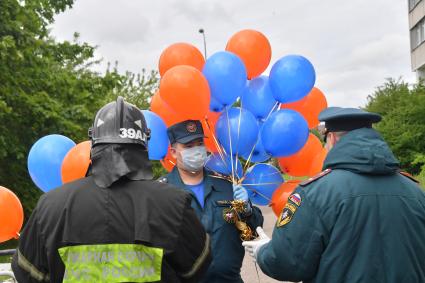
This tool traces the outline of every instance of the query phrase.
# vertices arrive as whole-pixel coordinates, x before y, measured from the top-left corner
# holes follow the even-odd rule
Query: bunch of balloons
[[[269,75],[264,74],[271,61],[271,46],[266,36],[259,31],[251,30],[242,30],[233,35],[228,41],[224,51],[218,51],[206,59],[195,46],[185,43],[172,44],[163,51],[160,57],[158,66],[161,77],[159,88],[151,99],[150,110],[142,110],[151,133],[151,138],[148,144],[148,151],[150,160],[160,160],[165,169],[172,170],[177,161],[171,156],[166,128],[184,120],[200,120],[205,134],[205,142],[207,149],[211,152],[206,167],[236,183],[241,183],[248,189],[252,202],[261,205],[271,205],[275,211],[281,210],[282,202],[298,183],[291,181],[285,182],[281,173],[295,177],[313,176],[321,171],[326,154],[321,142],[312,132],[318,125],[318,115],[327,105],[325,96],[315,85],[316,75],[314,67],[308,59],[299,55],[286,55],[272,65]],[[90,142],[86,141],[76,145],[71,139],[60,135],[50,135],[42,138],[33,145],[28,157],[28,168],[32,179],[37,186],[44,191],[48,191],[65,183],[85,176],[90,162]],[[276,158],[279,164],[280,170],[269,163],[272,158]]]
[[[249,189],[252,202],[261,205],[283,203],[279,200],[288,193],[289,188],[294,189],[295,182],[285,182],[279,169],[267,163],[272,158],[277,158],[282,172],[295,177],[315,175],[320,172],[326,152],[318,138],[309,131],[318,126],[318,115],[327,105],[325,96],[315,85],[316,74],[313,66],[307,58],[299,55],[288,55],[281,58],[273,65],[268,76],[263,74],[269,65],[271,58],[271,46],[266,36],[259,31],[251,30],[242,30],[233,35],[229,40],[224,51],[219,51],[204,59],[202,54],[195,46],[185,43],[172,44],[163,51],[159,60],[159,70],[161,78],[159,89],[152,98],[150,110],[154,112],[163,120],[167,127],[188,119],[198,120],[202,121],[206,145],[211,154],[206,166],[210,170],[229,177],[232,182],[241,183]],[[164,147],[161,163],[169,172],[176,162]]]

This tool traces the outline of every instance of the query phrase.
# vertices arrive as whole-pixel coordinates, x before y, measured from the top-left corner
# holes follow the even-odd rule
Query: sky
[[[123,72],[127,71],[140,72],[143,67],[148,70],[156,69],[161,52],[168,46],[177,42],[186,42],[195,45],[203,52],[203,40],[198,28],[205,29],[208,55],[224,50],[228,39],[235,33],[243,29],[255,29],[266,35],[272,47],[272,61],[264,74],[268,74],[273,63],[285,55],[298,54],[307,57],[314,65],[316,72],[316,86],[324,92],[330,106],[358,107],[364,106],[369,95],[388,78],[401,78],[410,83],[414,83],[416,79],[415,73],[411,71],[407,0],[360,0],[352,1],[330,0],[264,0],[260,1],[244,0],[183,0],[76,0],[72,9],[56,16],[52,29],[52,34],[58,41],[71,40],[75,31],[80,34],[80,41],[97,46],[96,57],[102,59],[102,63],[94,68],[98,71],[105,71],[108,62],[118,61],[118,71]]]

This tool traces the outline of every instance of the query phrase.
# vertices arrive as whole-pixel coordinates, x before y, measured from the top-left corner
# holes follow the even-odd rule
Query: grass
[[[11,263],[12,257],[13,256],[0,256],[0,263]],[[0,276],[0,282],[7,282],[5,281],[10,279],[10,277],[6,276]],[[10,281],[7,281],[8,282]]]
[[[17,247],[18,241],[14,239],[13,239],[6,242],[0,244],[0,250],[13,249]],[[0,263],[10,263],[11,261],[12,256],[0,256]],[[2,282],[1,279],[0,282]]]
[[[0,256],[0,263],[11,263],[12,257],[13,256]],[[0,282],[10,282],[5,280],[10,280],[11,278],[7,276],[0,276]],[[12,247],[7,247],[10,248]]]
[[[0,263],[10,263],[12,259],[12,256],[0,256]]]

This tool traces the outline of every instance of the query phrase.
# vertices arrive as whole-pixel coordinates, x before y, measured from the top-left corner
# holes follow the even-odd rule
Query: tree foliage
[[[90,126],[97,110],[106,103],[113,100],[120,94],[140,107],[147,108],[149,98],[157,86],[158,78],[156,72],[148,73],[143,70],[139,75],[129,73],[119,74],[116,69],[108,70],[103,74],[96,73],[90,67],[98,62],[93,58],[95,48],[85,43],[78,43],[78,34],[74,35],[74,41],[57,42],[49,36],[48,26],[53,22],[54,15],[72,6],[73,0],[0,0],[0,179],[0,185],[15,191],[23,204],[27,218],[42,192],[34,186],[29,176],[26,165],[28,153],[33,143],[43,136],[54,133],[68,136],[76,142],[87,140],[87,130]],[[160,167],[155,165],[157,175],[161,174]]]
[[[392,149],[398,159],[400,160],[402,168],[415,175],[420,174],[421,170],[425,169],[425,158],[423,158],[425,151],[425,84],[421,81],[411,86],[401,80],[389,79],[370,96],[368,97],[367,110],[381,114],[384,118],[380,123],[376,124],[376,129],[379,130]]]

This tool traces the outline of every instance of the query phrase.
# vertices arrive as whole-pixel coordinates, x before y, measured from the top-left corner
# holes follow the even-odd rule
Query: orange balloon
[[[275,190],[272,196],[272,197],[270,205],[273,211],[278,218],[279,216],[286,204],[288,199],[289,195],[293,192],[300,182],[300,180],[290,180],[281,184],[279,188]]]
[[[201,71],[205,63],[204,57],[200,51],[194,46],[190,44],[186,43],[175,43],[166,48],[162,53],[159,60],[159,70],[161,77],[170,69],[176,66],[181,65],[188,65],[193,67]]]
[[[218,141],[215,136],[215,125],[219,118],[221,114],[221,112],[217,112],[209,111],[206,118],[207,119],[201,120],[204,132],[205,137],[204,140],[205,145],[208,150],[213,153],[218,151],[217,145]]]
[[[7,241],[13,238],[19,238],[19,232],[22,227],[24,215],[23,208],[19,199],[13,192],[8,189],[4,187],[0,186],[0,243]]]
[[[194,120],[201,120],[205,117],[209,110],[210,98],[210,91],[208,83],[206,79],[200,71],[193,67],[181,65],[183,66],[177,66],[172,68],[165,73],[160,82],[160,95],[164,102],[166,103],[179,114]]]
[[[170,146],[168,149],[167,155],[160,161],[163,167],[169,172],[171,172],[176,164],[177,163],[176,159],[172,157],[170,150]]]
[[[326,98],[321,90],[315,87],[314,87],[310,93],[307,96],[300,100],[292,103],[282,104],[281,107],[283,109],[290,109],[295,110],[302,114],[308,123],[309,129],[315,128],[319,123],[318,117],[321,111],[327,108],[327,102]]]
[[[158,90],[152,98],[150,106],[150,110],[155,113],[159,115],[162,118],[166,125],[168,127],[182,121],[188,120],[188,118],[181,115],[172,110],[169,105],[166,104],[162,99],[159,93],[159,91]]]
[[[252,79],[260,75],[265,71],[270,62],[271,58],[271,47],[269,42],[265,35],[258,31],[254,30],[242,30],[233,35],[227,43],[226,50],[231,52],[237,55],[241,58],[245,65],[247,71],[248,79]]]
[[[90,158],[91,142],[89,141],[85,141],[78,144],[71,149],[66,155],[62,163],[61,172],[62,182],[66,183],[85,177],[89,166],[91,162]]]
[[[279,165],[282,171],[287,174],[293,176],[309,176],[310,172],[310,168],[312,163],[314,159],[322,150],[322,145],[319,139],[315,135],[310,133],[307,141],[303,148],[292,156],[278,158]]]
[[[324,147],[315,157],[312,162],[310,168],[309,172],[309,176],[314,176],[320,173],[323,169],[323,165],[327,155],[327,151]]]

